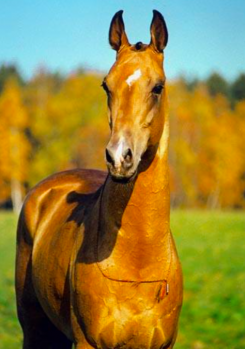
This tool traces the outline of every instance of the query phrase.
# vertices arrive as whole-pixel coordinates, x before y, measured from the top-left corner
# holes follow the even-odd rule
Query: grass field
[[[180,321],[179,335],[175,349],[245,349],[245,212],[239,212],[177,211],[173,211],[171,225],[175,237],[183,268],[185,285],[184,303]],[[0,212],[0,349],[21,349],[22,334],[16,316],[13,280],[14,276],[14,265],[16,218],[13,214]]]

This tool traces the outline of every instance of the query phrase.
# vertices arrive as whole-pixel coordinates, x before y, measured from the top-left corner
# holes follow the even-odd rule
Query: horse
[[[101,84],[107,95],[109,124],[111,135],[105,151],[105,155],[108,171],[77,169],[61,172],[48,177],[31,190],[25,199],[18,223],[16,269],[16,292],[18,316],[23,332],[23,349],[70,349],[74,343],[76,349],[108,348],[129,349],[173,349],[177,333],[178,321],[182,303],[182,276],[181,267],[170,227],[170,200],[168,160],[169,123],[167,111],[166,78],[163,68],[164,50],[168,41],[168,32],[164,17],[154,9],[150,30],[151,39],[150,44],[130,44],[126,35],[122,11],[117,12],[112,19],[109,32],[109,43],[116,52],[116,61]]]

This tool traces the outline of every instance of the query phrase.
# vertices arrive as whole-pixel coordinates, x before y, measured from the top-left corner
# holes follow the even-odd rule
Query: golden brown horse
[[[112,19],[109,36],[110,45],[117,51],[117,59],[102,84],[108,96],[108,111],[111,137],[106,149],[106,158],[109,174],[93,170],[74,170],[56,174],[39,183],[27,196],[20,217],[18,228],[18,242],[16,266],[16,285],[18,314],[24,335],[23,349],[71,348],[74,342],[76,348],[130,348],[135,349],[162,348],[172,348],[176,339],[178,320],[182,302],[182,275],[179,261],[170,229],[169,219],[170,211],[168,161],[169,124],[166,109],[165,75],[163,69],[163,52],[168,40],[166,24],[161,14],[155,10],[151,26],[151,41],[149,45],[138,43],[134,45],[129,44],[125,31],[121,10]]]

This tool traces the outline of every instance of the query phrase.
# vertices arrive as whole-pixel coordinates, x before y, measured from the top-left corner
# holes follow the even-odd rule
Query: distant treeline
[[[216,72],[212,72],[205,80],[201,80],[197,78],[193,78],[179,77],[179,78],[186,86],[187,90],[193,91],[197,86],[201,84],[205,84],[211,96],[215,96],[220,94],[226,97],[233,105],[237,102],[245,99],[245,73],[240,73],[233,81],[229,81],[225,79],[222,75]],[[28,84],[28,81],[24,79],[17,66],[12,64],[6,65],[0,65],[0,93],[1,93],[7,80],[12,77],[22,86]],[[62,83],[66,78],[66,77],[58,72],[50,74],[58,84]],[[76,73],[80,73],[85,72],[85,69],[81,68],[76,70]]]
[[[104,74],[80,69],[66,76],[41,69],[29,80],[25,80],[15,65],[1,65],[0,70],[0,204],[5,208],[8,204],[18,210],[27,191],[40,180],[55,172],[74,167],[97,168],[105,168],[104,157],[104,149],[109,137],[109,128],[107,124],[106,97],[100,86]],[[169,108],[171,127],[170,149],[169,154],[170,166],[172,205],[180,207],[245,208],[245,74],[241,73],[234,81],[228,81],[218,73],[213,73],[205,80],[180,78],[174,81],[168,81]]]
[[[240,73],[234,81],[227,81],[223,76],[216,72],[214,72],[205,80],[200,80],[196,78],[192,79],[187,79],[183,78],[183,82],[185,83],[187,88],[192,91],[199,85],[205,83],[211,96],[216,96],[220,94],[226,97],[230,102],[233,107],[236,102],[240,101],[245,99],[245,73]]]

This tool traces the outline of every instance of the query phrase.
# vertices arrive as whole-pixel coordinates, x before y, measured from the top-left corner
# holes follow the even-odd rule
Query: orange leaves
[[[0,165],[1,175],[7,182],[13,177],[21,181],[24,181],[26,177],[26,172],[28,159],[28,155],[30,148],[25,132],[29,121],[27,112],[23,104],[19,87],[12,81],[10,81],[5,88],[0,100],[0,140],[1,160]]]
[[[0,164],[0,198],[2,199],[7,198],[10,193],[13,194],[11,186],[13,182],[18,184],[14,187],[18,188],[18,197],[20,197],[20,202],[24,183],[27,179],[29,161],[30,145],[26,136],[26,132],[29,122],[28,114],[23,104],[20,89],[14,81],[9,81],[4,90],[0,98],[0,155],[1,159]]]
[[[9,197],[12,191],[21,190],[27,185],[32,186],[45,177],[55,172],[74,167],[105,168],[104,151],[110,133],[107,120],[106,97],[100,86],[103,77],[95,73],[78,73],[62,79],[58,74],[50,74],[42,70],[27,85],[21,88],[10,79],[0,97],[0,202]],[[173,204],[177,206],[224,207],[244,207],[245,174],[245,100],[238,101],[232,110],[228,99],[220,94],[210,95],[205,84],[200,83],[190,90],[182,79],[168,84],[170,123],[170,171]],[[19,197],[18,192],[14,197]]]
[[[195,206],[225,207],[244,206],[244,201],[243,195],[244,187],[244,180],[245,166],[244,162],[245,154],[245,143],[240,141],[245,139],[245,106],[244,102],[239,103],[234,111],[232,111],[227,100],[222,96],[211,97],[204,86],[199,85],[193,92],[189,92],[182,88],[178,89],[170,89],[170,116],[172,132],[170,150],[170,157],[171,167],[175,172],[173,187],[176,188],[173,192],[174,202],[182,205]],[[175,94],[178,93],[177,100],[181,102],[175,102]]]
[[[101,75],[89,74],[73,74],[64,80],[58,89],[54,89],[55,84],[51,75],[42,71],[31,83],[29,89],[29,102],[32,111],[31,130],[32,136],[36,143],[32,153],[32,165],[30,171],[29,182],[33,185],[46,176],[58,171],[79,166],[82,167],[98,167],[98,157],[100,157],[99,165],[103,164],[103,148],[105,145],[105,138],[104,133],[110,131],[107,124],[106,107],[106,100],[105,95],[100,87],[102,79]]]

